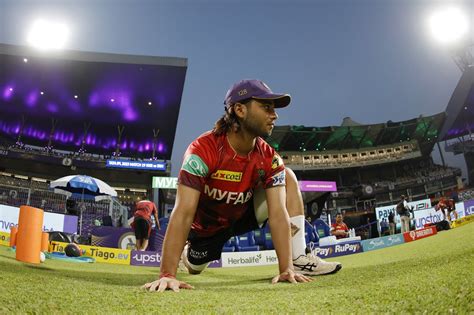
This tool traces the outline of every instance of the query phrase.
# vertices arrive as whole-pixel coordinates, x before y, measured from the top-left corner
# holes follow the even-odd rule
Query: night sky
[[[70,26],[71,36],[65,48],[75,50],[158,56],[184,57],[188,59],[188,67],[172,156],[172,175],[176,175],[184,152],[188,144],[201,133],[210,129],[223,112],[223,101],[226,91],[234,82],[243,78],[257,78],[266,82],[274,91],[292,94],[292,105],[279,111],[278,125],[339,126],[345,116],[361,123],[374,123],[406,120],[423,115],[428,116],[444,111],[461,74],[452,57],[452,49],[435,42],[428,33],[427,18],[432,11],[446,3],[458,5],[470,17],[471,27],[468,37],[473,40],[474,1],[383,0],[271,1],[224,1],[204,0],[166,1],[159,0],[139,1],[124,0],[96,1],[47,1],[1,0],[0,5],[0,43],[26,45],[26,33],[33,20],[38,17],[63,20]],[[448,156],[448,163],[465,168],[464,158]],[[440,161],[438,152],[433,152],[434,161]]]

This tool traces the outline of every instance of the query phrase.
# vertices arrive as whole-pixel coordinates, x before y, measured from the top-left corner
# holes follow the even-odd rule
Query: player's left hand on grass
[[[295,273],[294,271],[290,269],[276,276],[272,279],[272,284],[275,284],[279,282],[284,282],[286,281],[292,283],[305,282],[309,282],[313,281],[313,279],[304,275],[299,273]]]
[[[182,289],[194,289],[194,287],[183,281],[180,281],[174,278],[168,277],[162,277],[162,278],[154,281],[150,283],[147,283],[141,287],[141,288],[151,292],[162,292],[168,289],[173,291],[175,292],[179,292],[181,288]]]

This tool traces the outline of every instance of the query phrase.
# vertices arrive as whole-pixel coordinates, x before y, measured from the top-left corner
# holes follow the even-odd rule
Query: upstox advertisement
[[[130,250],[117,249],[115,248],[98,247],[83,245],[78,245],[83,251],[83,255],[94,258],[96,262],[105,263],[115,264],[130,265]],[[49,250],[51,252],[64,252],[64,248],[68,245],[68,243],[58,242],[53,241],[50,245]]]

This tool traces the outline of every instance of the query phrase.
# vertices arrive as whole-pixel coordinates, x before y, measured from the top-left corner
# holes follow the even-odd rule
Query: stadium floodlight
[[[58,49],[63,48],[66,42],[69,35],[69,30],[65,23],[59,22],[40,20],[38,20],[33,23],[32,27],[29,32],[27,38],[27,42],[31,45],[37,48],[44,49]]]
[[[429,26],[432,34],[435,39],[442,43],[447,44],[455,43],[463,39],[467,35],[469,27],[468,19],[466,15],[458,8],[452,7],[443,8],[433,13],[429,19]]]

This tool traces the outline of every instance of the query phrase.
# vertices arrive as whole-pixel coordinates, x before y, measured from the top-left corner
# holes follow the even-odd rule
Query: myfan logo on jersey
[[[189,154],[185,159],[184,161],[181,169],[193,175],[203,177],[207,176],[208,172],[208,168],[207,166],[201,158],[197,155],[193,154]]]
[[[272,181],[272,186],[277,186],[284,185],[285,183],[285,172],[284,170],[280,172],[271,177]]]
[[[241,182],[242,178],[242,172],[237,172],[225,170],[218,170],[210,176],[214,179],[221,180],[235,182]]]
[[[283,165],[283,162],[281,158],[278,154],[275,154],[272,159],[272,168],[273,170],[279,167],[279,166]]]
[[[235,192],[227,191],[215,188],[210,189],[209,185],[205,184],[204,190],[204,194],[215,200],[220,201],[224,200],[228,204],[235,204],[233,205],[242,204],[248,202],[251,198],[253,194],[253,189],[246,192]]]

